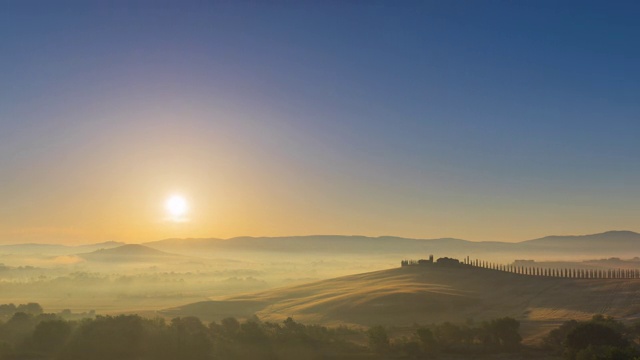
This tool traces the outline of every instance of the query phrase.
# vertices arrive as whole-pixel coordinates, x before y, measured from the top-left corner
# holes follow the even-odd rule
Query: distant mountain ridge
[[[246,236],[227,239],[211,238],[192,238],[180,239],[174,238],[148,242],[138,245],[151,249],[186,256],[204,256],[227,252],[249,253],[254,252],[295,253],[357,255],[391,255],[410,258],[423,258],[431,254],[461,257],[470,256],[489,260],[498,257],[543,257],[551,259],[556,258],[579,257],[587,259],[618,256],[628,258],[640,255],[640,234],[632,231],[608,231],[603,233],[584,235],[549,236],[515,243],[491,241],[471,241],[453,238],[419,239],[388,236],[374,237],[334,235],[321,235],[278,237],[252,237]],[[111,241],[102,243],[74,246],[50,244],[24,244],[0,245],[0,254],[30,254],[69,255],[84,254],[99,250],[120,248],[121,256],[128,252],[137,254],[141,248],[118,242]],[[144,256],[159,256],[159,254],[152,255],[148,249]]]
[[[89,252],[105,248],[111,248],[124,245],[126,244],[122,242],[109,241],[94,244],[74,245],[50,244],[32,243],[18,244],[0,245],[0,254],[36,254],[59,255],[68,255],[80,252]]]
[[[421,250],[424,241],[433,241],[434,245],[440,242],[455,243],[453,242],[473,243],[465,240],[453,239],[443,239],[425,240],[394,237],[377,237],[330,235],[312,235],[310,236],[271,237],[236,237],[224,240],[220,239],[170,239],[144,243],[148,246],[167,251],[177,251],[183,249],[198,251],[203,250],[214,251],[226,251],[261,252],[265,251],[280,252],[305,252],[309,251],[320,252],[330,252],[341,251],[347,253],[358,253],[362,252],[373,253],[387,253],[391,247],[414,250]]]
[[[320,253],[365,254],[402,254],[415,257],[426,256],[431,253],[462,257],[467,255],[496,257],[504,255],[515,256],[576,256],[581,255],[585,257],[620,256],[636,256],[640,254],[640,234],[630,231],[608,231],[597,234],[570,236],[552,236],[512,243],[491,241],[477,242],[452,238],[428,239],[416,239],[385,236],[377,237],[330,235],[297,236],[285,237],[239,237],[227,239],[169,239],[145,243],[145,245],[162,250],[180,253],[192,253],[216,251],[272,252],[302,253],[307,252]]]
[[[640,244],[640,234],[632,231],[608,231],[603,233],[584,235],[577,235],[559,236],[555,235],[521,242],[521,243],[534,244],[548,243],[559,244],[560,242],[565,243],[584,243],[588,242],[595,243],[604,243],[608,245],[607,241],[612,242],[637,243]]]

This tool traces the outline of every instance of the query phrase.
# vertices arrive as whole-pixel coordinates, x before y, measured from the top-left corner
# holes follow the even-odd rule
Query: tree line
[[[638,345],[640,338],[640,321],[628,325],[618,321],[611,317],[602,315],[594,315],[590,321],[582,321],[570,320],[565,322],[558,328],[551,331],[543,340],[543,348],[558,355],[570,360],[598,360],[602,359],[625,360],[640,360],[640,349]]]
[[[524,275],[547,277],[572,278],[583,279],[636,279],[640,278],[640,269],[629,269],[615,268],[593,269],[565,268],[554,268],[530,266],[511,264],[506,265],[475,259],[476,260],[464,259],[461,264],[487,269]]]
[[[415,326],[400,336],[393,330],[379,325],[364,329],[301,324],[290,317],[280,323],[260,321],[256,316],[242,321],[232,317],[207,324],[195,317],[180,317],[169,320],[160,318],[150,319],[135,315],[101,316],[79,320],[64,320],[56,315],[43,313],[34,305],[30,305],[31,312],[15,312],[7,321],[0,321],[0,360],[113,360],[179,359],[192,360],[227,359],[287,360],[293,359],[430,359],[477,356],[488,357],[536,352],[573,360],[600,359],[640,359],[637,342],[640,337],[640,324],[628,325],[600,315],[587,322],[568,321],[548,334],[538,348],[522,346],[519,331],[519,321],[506,316],[477,324],[456,324],[447,322],[428,326]]]

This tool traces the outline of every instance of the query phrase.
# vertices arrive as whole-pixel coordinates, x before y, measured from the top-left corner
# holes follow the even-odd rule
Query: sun
[[[178,221],[183,219],[186,214],[188,210],[188,204],[186,200],[183,196],[179,195],[172,195],[166,200],[165,204],[165,208],[171,220]]]

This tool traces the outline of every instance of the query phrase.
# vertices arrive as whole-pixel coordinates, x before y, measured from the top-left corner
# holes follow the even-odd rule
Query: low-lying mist
[[[0,246],[0,292],[5,303],[39,302],[47,311],[61,311],[65,309],[82,312],[95,310],[99,313],[146,312],[206,300],[216,300],[231,296],[337,277],[398,267],[403,259],[425,259],[429,256],[478,259],[506,265],[518,260],[536,260],[526,266],[581,268],[640,268],[639,250],[640,234],[628,232],[609,232],[595,235],[571,237],[550,237],[519,243],[475,242],[453,239],[420,240],[388,237],[372,238],[353,236],[323,236],[272,238],[200,239],[173,239],[135,245],[112,242],[74,247],[57,245],[22,245]],[[625,257],[620,260],[609,256]]]
[[[66,264],[58,261],[59,256],[51,257],[46,255],[10,256],[0,256],[0,291],[5,302],[22,303],[36,300],[48,311],[59,311],[65,309],[80,311],[96,310],[101,313],[148,311],[181,304],[329,278],[338,276],[394,267],[398,262],[395,258],[342,256],[334,253],[329,259],[324,256],[300,255],[291,256],[275,253],[218,253],[216,258],[193,258],[185,256],[126,259],[109,258],[106,262],[94,257],[90,259],[83,258]]]

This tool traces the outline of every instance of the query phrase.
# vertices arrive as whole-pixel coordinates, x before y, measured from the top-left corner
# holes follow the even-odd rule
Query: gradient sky
[[[41,242],[83,243],[110,240],[140,242],[171,237],[216,237],[327,234],[391,235],[420,238],[454,237],[472,240],[518,241],[553,234],[584,234],[616,229],[639,231],[640,207],[640,3],[633,1],[448,1],[294,2],[28,1],[0,0],[0,243]],[[163,203],[171,194],[182,194],[190,202],[189,222],[167,222]]]

